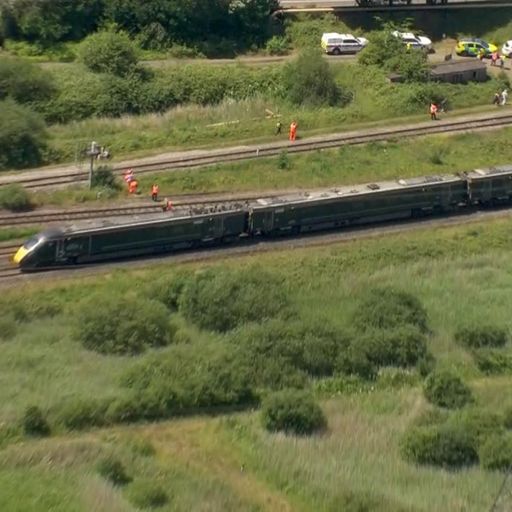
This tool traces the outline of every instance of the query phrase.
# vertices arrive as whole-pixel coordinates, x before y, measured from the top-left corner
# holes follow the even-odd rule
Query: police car
[[[328,54],[338,55],[356,53],[362,50],[367,45],[368,41],[366,38],[360,37],[355,37],[351,34],[327,33],[323,33],[321,40],[321,45],[323,50]]]
[[[455,50],[457,55],[464,56],[477,56],[481,53],[486,57],[490,57],[492,53],[496,52],[498,49],[496,45],[487,42],[477,38],[467,38],[458,40]]]
[[[401,39],[404,44],[413,49],[421,49],[429,51],[432,49],[432,41],[428,37],[422,36],[417,36],[412,33],[394,31],[392,34],[396,37]]]

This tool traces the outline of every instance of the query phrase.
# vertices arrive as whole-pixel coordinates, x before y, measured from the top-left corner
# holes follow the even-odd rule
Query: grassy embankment
[[[224,337],[199,330],[175,314],[185,344],[150,351],[147,355],[127,357],[101,355],[83,349],[72,335],[70,311],[79,300],[95,291],[126,294],[143,293],[148,284],[170,277],[179,269],[172,263],[145,270],[114,272],[103,278],[84,278],[57,284],[27,284],[22,291],[4,291],[3,305],[13,304],[28,314],[13,337],[0,343],[0,432],[6,445],[0,452],[1,509],[43,512],[47,510],[130,510],[136,487],[153,479],[168,491],[170,502],[163,510],[192,510],[208,506],[209,510],[334,510],[416,511],[451,510],[481,511],[490,506],[504,476],[476,468],[454,472],[416,467],[401,460],[398,443],[403,430],[428,408],[418,386],[419,378],[415,373],[398,373],[398,379],[386,379],[386,371],[372,388],[362,386],[363,391],[321,396],[328,419],[328,431],[316,437],[305,439],[263,433],[255,411],[213,418],[199,417],[133,427],[118,427],[70,435],[57,425],[54,438],[21,442],[15,425],[26,406],[37,404],[53,418],[61,403],[70,400],[110,397],[125,393],[120,379],[126,370],[149,357],[164,358],[181,351],[199,354],[208,346],[222,346]],[[441,367],[455,368],[467,379],[476,396],[476,407],[499,412],[512,404],[506,391],[510,386],[509,374],[486,378],[476,368],[470,355],[453,341],[453,332],[470,318],[486,325],[510,326],[509,304],[512,287],[510,258],[512,221],[507,219],[461,227],[421,231],[321,249],[307,249],[244,257],[228,262],[231,270],[267,267],[281,277],[300,321],[346,326],[362,292],[376,286],[392,285],[417,295],[426,307],[432,332],[428,345]],[[112,452],[120,458],[135,481],[123,488],[110,486],[95,473],[96,462]],[[186,265],[189,270],[203,265]]]
[[[510,161],[509,141],[512,134],[512,128],[498,131],[452,136],[436,136],[400,141],[345,147],[335,150],[326,150],[303,155],[294,155],[283,152],[280,156],[239,163],[219,165],[207,168],[140,176],[141,201],[147,201],[151,184],[156,181],[159,185],[162,197],[185,193],[220,192],[274,191],[281,189],[302,188],[306,189],[355,184],[378,180],[384,180],[443,173],[453,173],[480,167],[506,163]],[[96,200],[97,192],[79,188],[74,190],[59,190],[51,192],[38,192],[34,200],[41,205],[51,204],[68,205]],[[105,195],[100,201],[110,202],[117,199]],[[124,190],[116,198],[124,197]]]

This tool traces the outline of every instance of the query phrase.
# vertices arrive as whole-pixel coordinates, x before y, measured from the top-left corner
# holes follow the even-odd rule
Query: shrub
[[[50,434],[50,428],[48,423],[40,408],[36,406],[31,406],[26,408],[23,416],[22,423],[23,430],[26,435],[35,436],[46,436]]]
[[[84,39],[78,50],[78,56],[80,61],[90,70],[97,73],[107,73],[119,76],[125,76],[134,69],[137,63],[137,58],[134,47],[128,35],[123,32],[116,32],[109,30],[107,31],[100,31],[90,35]]]
[[[309,105],[313,106],[328,105],[334,105],[341,102],[343,96],[342,91],[336,83],[333,72],[328,63],[321,57],[320,53],[314,50],[306,50],[294,61],[285,65],[283,72],[283,89],[285,97],[292,103],[296,105]]]
[[[16,184],[10,184],[0,188],[0,207],[15,212],[19,212],[31,210],[33,206],[30,195],[23,186]]]
[[[485,469],[507,471],[512,468],[512,438],[508,435],[492,435],[481,445],[479,452],[479,456],[481,464]]]
[[[356,343],[352,343],[348,349],[340,353],[337,359],[336,366],[338,371],[346,375],[354,375],[366,380],[375,380],[378,370],[377,368],[370,358],[365,347],[361,347]]]
[[[167,310],[161,303],[141,298],[101,294],[82,301],[77,309],[76,320],[76,336],[85,348],[106,354],[137,354],[149,347],[159,347],[168,344],[171,340],[170,324]]]
[[[372,363],[378,366],[393,366],[406,367],[415,365],[420,359],[426,356],[427,352],[426,339],[424,334],[416,327],[412,325],[404,325],[392,330],[380,330],[368,331],[358,342],[365,348],[369,358]]]
[[[419,373],[422,377],[426,377],[429,374],[434,370],[436,365],[436,361],[434,357],[431,353],[427,351],[427,353],[420,357],[416,365]]]
[[[97,471],[101,476],[115,485],[122,486],[132,481],[132,478],[127,473],[124,466],[120,460],[113,455],[103,458],[97,465]]]
[[[254,268],[234,271],[214,269],[198,274],[188,281],[180,298],[180,309],[186,318],[192,321],[200,327],[217,331],[227,331],[241,324],[252,321],[260,322],[278,315],[288,307],[289,301],[281,282],[276,276],[266,271]]]
[[[448,468],[455,468],[472,465],[478,462],[478,454],[472,438],[462,427],[443,425],[442,426],[424,427],[416,427],[408,430],[402,440],[401,447],[402,454],[406,459],[421,465],[429,465],[440,466]]]
[[[129,491],[130,500],[134,505],[140,509],[156,508],[161,507],[167,504],[169,500],[169,497],[165,489],[159,484],[155,482],[143,480],[145,481],[138,480],[131,485]]]
[[[436,371],[430,374],[425,381],[424,390],[425,397],[432,403],[441,407],[454,408],[462,407],[472,401],[472,395],[470,390],[459,377],[447,370],[442,371]]]
[[[17,324],[15,319],[13,315],[8,313],[7,314],[3,313],[3,315],[0,319],[0,340],[8,340],[15,336],[17,329]]]
[[[267,41],[265,48],[267,54],[272,55],[285,55],[289,53],[289,43],[287,38],[279,36],[274,36]]]
[[[496,326],[482,325],[480,326],[475,326],[463,327],[456,331],[455,336],[456,342],[468,348],[476,348],[491,347],[495,348],[502,347],[508,342],[508,333],[507,329]]]
[[[2,114],[0,117],[0,169],[19,168],[35,166],[42,162],[42,153],[46,146],[46,138],[47,136],[45,124],[39,116],[26,107],[18,105],[9,100],[0,102],[0,110]]]
[[[159,279],[157,283],[151,283],[145,291],[147,296],[159,301],[165,305],[170,311],[174,311],[178,309],[179,299],[187,283],[193,274],[189,271],[179,271],[170,277],[165,276]]]
[[[509,353],[504,353],[498,350],[488,349],[482,349],[473,351],[473,358],[478,369],[483,373],[487,375],[492,375],[508,373],[512,373],[512,357]]]
[[[59,420],[66,428],[74,430],[80,430],[90,427],[107,425],[107,419],[106,415],[108,407],[108,402],[104,401],[99,401],[95,399],[85,400],[87,399],[78,399],[65,403],[61,408],[58,415]]]
[[[447,419],[447,424],[452,425],[459,426],[464,429],[473,440],[475,446],[479,446],[490,436],[500,435],[504,434],[503,419],[501,415],[486,410],[473,408],[467,408],[450,414]]]
[[[383,329],[392,329],[406,325],[411,325],[415,326],[423,332],[427,332],[427,313],[420,301],[413,295],[409,293],[386,287],[387,288],[379,288],[370,290],[359,302],[358,308],[355,312],[353,320],[356,325],[364,330],[372,328]]]
[[[99,166],[94,172],[92,178],[92,184],[93,188],[106,188],[112,190],[121,190],[121,185],[117,179],[111,166]]]
[[[0,58],[0,100],[11,98],[21,104],[25,103],[31,105],[35,105],[51,98],[55,91],[51,75],[38,66],[20,59],[6,58]]]
[[[403,56],[405,52],[404,50],[404,46],[401,40],[393,35],[391,30],[386,30],[373,33],[367,45],[358,55],[358,62],[366,66],[371,65],[385,68],[389,70],[388,63],[391,58],[396,55]]]
[[[268,396],[263,402],[262,413],[262,421],[265,428],[269,431],[282,431],[289,434],[305,435],[309,435],[325,426],[326,420],[321,408],[316,404],[314,400],[308,393],[294,390],[286,390]]]

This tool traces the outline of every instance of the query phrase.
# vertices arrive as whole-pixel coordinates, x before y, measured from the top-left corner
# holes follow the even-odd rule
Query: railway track
[[[128,167],[132,168],[138,174],[152,173],[160,171],[176,171],[219,164],[279,155],[283,151],[292,154],[340,147],[346,145],[355,145],[397,139],[437,134],[449,134],[498,128],[512,125],[512,113],[507,115],[483,117],[471,120],[443,121],[436,123],[424,123],[419,126],[414,126],[378,129],[360,133],[327,135],[320,137],[315,137],[304,140],[299,140],[292,144],[286,142],[262,144],[258,147],[254,146],[230,149],[208,151],[192,154],[187,154],[177,157],[139,163],[113,165],[114,170],[119,176]],[[52,174],[48,170],[48,176],[27,177],[9,177],[9,182],[18,183],[29,189],[41,189],[59,186],[86,182],[88,178],[88,171],[75,171],[62,175]],[[0,180],[0,185],[8,182]]]
[[[0,228],[24,225],[34,225],[51,223],[102,218],[126,216],[130,215],[135,216],[162,213],[162,204],[150,204],[91,209],[69,210],[39,213],[35,212],[4,215],[0,215]],[[207,194],[205,199],[201,199],[197,196],[193,199],[185,199],[173,201],[174,209],[193,209],[197,208],[208,209],[218,209],[225,205],[230,208],[243,206],[248,201],[263,197],[268,198],[276,197],[281,194],[248,194],[236,196],[230,195],[212,197],[211,193]],[[2,254],[2,249],[0,245],[0,258]]]

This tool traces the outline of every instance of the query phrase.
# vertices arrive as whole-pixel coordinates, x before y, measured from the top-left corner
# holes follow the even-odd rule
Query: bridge
[[[316,12],[348,12],[375,11],[375,12],[431,10],[462,9],[489,8],[495,8],[512,7],[512,0],[448,0],[446,4],[427,5],[426,0],[412,0],[410,4],[402,3],[397,3],[390,6],[387,0],[381,0],[381,5],[367,6],[358,6],[355,0],[280,0],[281,9],[276,12],[285,13]]]

